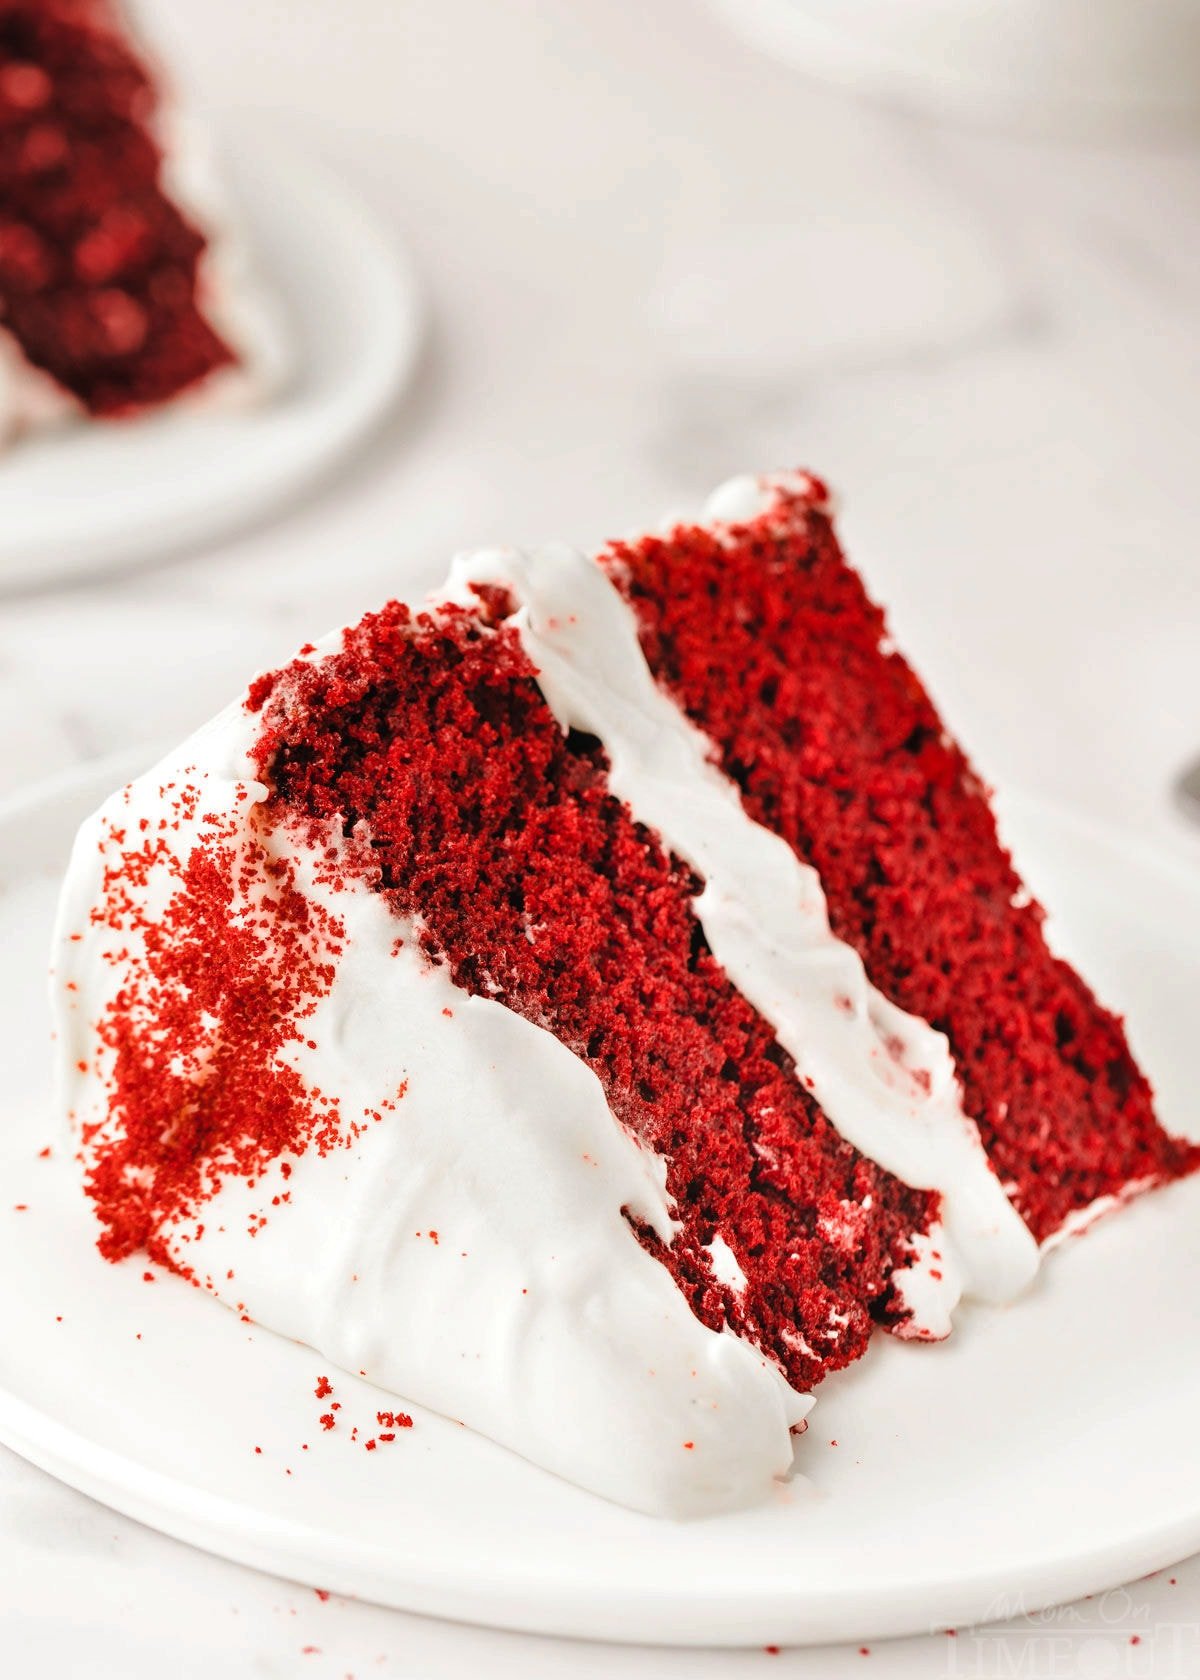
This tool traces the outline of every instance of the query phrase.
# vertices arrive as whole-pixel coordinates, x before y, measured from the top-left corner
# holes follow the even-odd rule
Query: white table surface
[[[842,491],[845,535],[911,652],[991,780],[1021,784],[1153,835],[1200,863],[1200,842],[1167,802],[1168,779],[1200,743],[1200,344],[1200,153],[1179,142],[1120,147],[1015,140],[856,105],[756,56],[688,0],[634,6],[607,0],[291,0],[157,0],[211,103],[287,125],[340,167],[411,242],[429,288],[433,333],[418,389],[338,484],[231,544],[69,590],[0,600],[0,794],[141,737],[181,734],[230,697],[251,669],[386,596],[430,587],[458,547],[555,535],[587,542],[696,505],[713,483],[743,468],[811,463]],[[462,1629],[315,1594],[196,1553],[119,1518],[0,1452],[0,1672],[145,1680],[284,1675],[341,1676],[744,1676],[1192,1676],[1200,1671],[1200,1559],[1103,1599],[994,1630],[837,1651],[696,1654],[582,1646]]]

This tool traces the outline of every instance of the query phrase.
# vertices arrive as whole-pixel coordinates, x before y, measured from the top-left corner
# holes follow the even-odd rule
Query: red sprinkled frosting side
[[[110,821],[103,832],[103,891],[81,939],[101,935],[124,972],[124,985],[96,1025],[96,1062],[109,1084],[109,1114],[82,1131],[87,1187],[102,1223],[101,1251],[112,1260],[142,1249],[166,1265],[180,1266],[174,1244],[203,1222],[205,1204],[226,1177],[236,1175],[253,1180],[278,1155],[330,1150],[352,1135],[366,1118],[341,1116],[336,1099],[308,1087],[288,1062],[288,1049],[305,1041],[305,1021],[332,982],[344,935],[336,919],[297,892],[290,865],[262,846],[259,815],[246,798],[247,822],[197,812],[198,788],[183,782],[161,788],[162,815],[157,824]],[[200,841],[182,858],[172,844],[172,832],[199,819]]]

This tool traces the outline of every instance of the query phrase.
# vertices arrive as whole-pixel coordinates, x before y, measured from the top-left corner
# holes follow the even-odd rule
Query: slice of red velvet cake
[[[1041,923],[998,840],[984,794],[837,548],[820,486],[802,477],[727,487],[706,523],[608,549],[597,562],[566,548],[466,556],[426,611],[393,603],[274,673],[84,825],[64,892],[54,978],[64,1095],[108,1259],[144,1251],[246,1314],[608,1496],[650,1511],[687,1514],[746,1502],[786,1470],[809,1388],[862,1353],[876,1325],[913,1340],[945,1336],[958,1296],[1011,1300],[1035,1274],[1039,1244],[1134,1191],[1192,1170],[1197,1152],[1161,1131],[1118,1023],[1044,943]]]
[[[277,373],[276,332],[246,272],[244,258],[214,215],[210,169],[194,130],[183,122],[117,0],[0,0],[0,434],[67,414],[106,418],[130,415],[200,390],[244,397]]]

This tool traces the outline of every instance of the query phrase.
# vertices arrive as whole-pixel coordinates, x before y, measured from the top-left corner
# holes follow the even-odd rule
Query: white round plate
[[[119,423],[68,422],[20,441],[0,454],[0,587],[35,586],[215,541],[310,488],[378,423],[416,366],[424,316],[413,271],[397,240],[374,219],[338,177],[300,149],[254,130],[242,145],[235,130],[227,147],[227,173],[263,282],[277,295],[292,362],[282,388],[260,408],[241,412],[178,408]]]
[[[48,1093],[44,964],[55,886],[76,822],[135,766],[108,764],[47,787],[0,812],[0,1062],[5,1074],[0,1164],[0,1440],[70,1484],[157,1528],[228,1557],[323,1588],[447,1617],[547,1633],[695,1644],[774,1644],[882,1637],[1009,1615],[1115,1586],[1200,1548],[1200,1462],[1194,1435],[1200,1396],[1200,1180],[1150,1195],[1050,1257],[1032,1297],[1007,1310],[966,1310],[949,1343],[921,1347],[880,1336],[865,1360],[824,1387],[797,1456],[804,1474],[755,1511],[687,1524],[643,1518],[584,1494],[449,1421],[410,1406],[416,1426],[368,1452],[385,1396],[311,1352],[240,1320],[174,1276],[103,1263]],[[1168,1125],[1195,1129],[1195,1000],[1200,994],[1200,880],[1175,863],[1024,798],[1005,810],[1033,883],[1062,913],[1056,937],[1129,1015],[1137,1047],[1155,1076]],[[328,1374],[341,1407],[334,1433],[321,1430],[317,1380]]]

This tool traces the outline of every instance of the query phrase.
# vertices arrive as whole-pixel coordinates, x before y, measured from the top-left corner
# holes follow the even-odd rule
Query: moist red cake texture
[[[514,629],[455,607],[417,616],[394,603],[345,634],[343,650],[312,664],[304,659],[254,685],[249,704],[264,711],[257,757],[277,815],[312,824],[316,844],[333,823],[351,838],[368,824],[367,877],[400,915],[420,917],[423,949],[467,991],[492,998],[554,1033],[596,1072],[616,1119],[662,1156],[683,1229],[668,1249],[647,1229],[638,1233],[674,1276],[700,1320],[717,1329],[727,1322],[772,1353],[800,1388],[861,1354],[874,1321],[905,1330],[908,1316],[889,1280],[936,1215],[938,1197],[903,1185],[845,1144],[795,1077],[789,1056],[713,959],[692,906],[700,884],[607,789],[604,754],[593,738],[563,733],[547,707]],[[748,1281],[736,1292],[716,1278],[706,1248],[718,1233],[730,1245]],[[503,611],[503,598],[489,591],[492,612]]]
[[[998,835],[985,787],[939,716],[919,678],[890,641],[884,615],[839,549],[823,484],[797,474],[759,516],[737,526],[680,526],[668,534],[610,546],[601,561],[637,614],[642,648],[656,678],[714,743],[719,765],[738,787],[748,814],[783,837],[820,875],[834,932],[861,954],[871,982],[886,996],[947,1034],[966,1100],[995,1169],[1036,1239],[1043,1240],[1096,1199],[1169,1180],[1197,1168],[1200,1149],[1168,1135],[1155,1120],[1150,1085],[1133,1060],[1120,1022],[1045,942],[1043,908],[1027,894]]]
[[[0,329],[10,332],[27,361],[50,376],[95,416],[121,416],[172,398],[236,359],[205,317],[197,295],[197,275],[206,240],[162,189],[162,153],[152,131],[158,100],[151,74],[125,38],[117,10],[106,0],[0,0]]]

